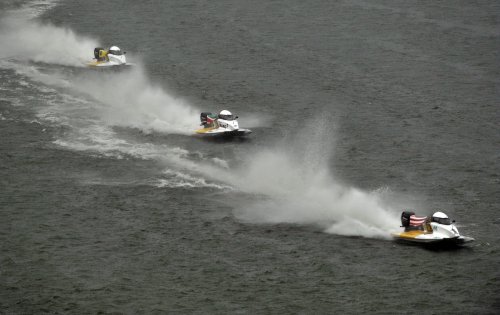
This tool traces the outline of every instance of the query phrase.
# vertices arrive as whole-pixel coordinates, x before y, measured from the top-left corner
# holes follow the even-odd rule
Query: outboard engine
[[[208,121],[207,117],[209,116],[213,116],[214,115],[210,112],[203,112],[200,114],[200,118],[201,124],[205,127],[207,127],[208,123]]]
[[[100,53],[98,53],[102,50],[104,50],[104,49],[100,47],[96,47],[94,50],[94,58],[98,60],[100,59],[100,55],[99,57]]]
[[[412,211],[403,211],[401,215],[401,222],[402,226],[406,228],[409,227],[410,223],[410,217],[416,214]]]

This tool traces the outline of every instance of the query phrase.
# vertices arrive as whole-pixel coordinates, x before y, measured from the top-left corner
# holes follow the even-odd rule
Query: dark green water
[[[458,1],[403,3],[388,1],[139,1],[108,2],[67,0],[56,3],[33,2],[27,10],[25,1],[11,1],[1,5],[0,50],[0,314],[163,314],[235,314],[352,314],[367,313],[494,314],[499,310],[500,143],[498,2],[478,2]],[[384,237],[399,226],[399,214],[402,208],[413,208],[425,216],[440,208],[456,220],[461,233],[476,238],[474,244],[458,250],[439,251],[398,244]],[[240,124],[255,131],[247,141],[213,142],[191,136],[200,111],[216,111],[227,108],[240,116]],[[93,45],[119,45],[135,65],[124,71],[95,70],[83,68],[78,56],[91,58]],[[8,20],[18,14],[21,23]]]

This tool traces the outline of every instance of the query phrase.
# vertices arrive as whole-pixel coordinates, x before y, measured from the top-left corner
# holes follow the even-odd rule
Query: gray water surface
[[[48,62],[2,58],[0,72],[0,314],[149,314],[154,313],[195,314],[349,314],[370,313],[493,314],[500,310],[499,179],[500,118],[499,101],[499,4],[494,1],[420,1],[416,4],[387,1],[132,1],[112,2],[66,0],[45,9],[37,19],[106,45],[118,44],[137,65],[129,72],[102,72]],[[292,155],[300,161],[297,174],[332,174],[337,184],[367,192],[386,192],[392,201],[391,214],[397,221],[401,207],[416,208],[423,216],[441,208],[457,221],[459,230],[477,241],[460,250],[437,251],[358,233],[352,236],[324,232],[332,224],[330,214],[313,222],[286,217],[269,220],[245,220],[259,204],[275,197],[278,210],[285,214],[289,203],[273,194],[244,188],[256,182],[251,176],[238,182],[212,174],[211,167],[239,177],[264,152],[277,157]],[[145,120],[103,118],[108,99],[97,93],[97,81],[128,80],[151,86],[201,112],[231,108],[254,132],[247,141],[211,142],[187,135],[142,128]],[[153,115],[143,103],[137,103],[136,113]],[[3,18],[21,2],[6,3]],[[116,104],[116,116],[131,111]],[[378,213],[366,208],[366,222]],[[96,87],[83,90],[77,88],[83,83]],[[140,84],[131,96],[145,91]],[[48,36],[47,41],[61,42],[59,38]],[[304,194],[306,205],[315,203]]]

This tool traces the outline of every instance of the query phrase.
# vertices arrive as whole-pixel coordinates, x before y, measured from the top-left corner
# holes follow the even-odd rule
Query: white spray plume
[[[91,61],[93,57],[93,49],[97,46],[97,42],[91,39],[76,35],[73,31],[67,28],[58,27],[50,24],[46,24],[17,15],[11,15],[0,20],[0,58],[14,59],[16,60],[42,62],[70,66],[84,66],[86,62]]]
[[[245,205],[238,209],[236,217],[246,222],[257,223],[286,223],[315,225],[319,226],[329,233],[344,235],[387,238],[398,224],[397,216],[377,192],[370,193],[351,187],[347,187],[338,182],[330,173],[329,166],[333,141],[330,130],[331,121],[326,120],[321,121],[309,125],[318,127],[312,133],[295,140],[293,145],[289,145],[287,149],[280,150],[276,149],[265,151],[252,156],[240,175],[241,180],[236,184],[244,191],[263,196],[262,200],[252,205]]]
[[[109,125],[137,128],[147,133],[152,131],[181,134],[192,134],[194,129],[198,127],[199,112],[185,101],[174,97],[158,86],[154,86],[144,74],[141,66],[136,66],[124,72],[113,72],[105,73],[100,71],[92,72],[87,75],[76,78],[74,88],[80,92],[88,94],[103,105],[100,118]]]
[[[178,160],[179,165],[239,187],[241,191],[256,194],[262,197],[262,201],[249,205],[244,205],[236,211],[236,216],[242,220],[255,223],[278,223],[313,224],[322,227],[326,232],[344,235],[371,237],[386,237],[393,228],[398,226],[397,216],[384,202],[377,193],[371,193],[343,185],[330,174],[329,167],[334,141],[330,131],[333,124],[328,119],[305,124],[312,133],[288,142],[284,149],[274,149],[251,154],[244,169],[229,170],[221,165],[210,167],[184,159],[181,155],[175,155],[170,162]],[[73,84],[62,86],[90,96],[96,100],[88,119],[97,117],[107,125],[139,128],[145,132],[154,131],[170,133],[191,133],[198,120],[199,111],[183,101],[172,96],[160,88],[151,84],[144,74],[141,67],[137,66],[134,70],[121,73],[98,71],[73,79]],[[63,28],[19,18],[7,18],[0,21],[0,58],[35,61],[72,66],[79,66],[92,57],[93,48],[98,46],[95,41],[77,36],[70,30]],[[129,144],[112,144],[112,149],[129,150]]]
[[[330,175],[327,166],[319,172],[308,171],[309,165],[295,161],[286,154],[268,151],[260,153],[253,157],[246,170],[241,176],[242,180],[238,185],[242,190],[264,196],[261,201],[249,206],[245,206],[237,211],[236,216],[243,221],[255,223],[285,223],[318,225],[326,231],[334,234],[371,237],[387,237],[392,230],[399,225],[393,210],[387,208],[377,193],[368,193],[358,189],[341,185]]]

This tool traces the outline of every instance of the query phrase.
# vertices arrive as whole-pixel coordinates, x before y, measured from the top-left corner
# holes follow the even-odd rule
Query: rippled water
[[[170,1],[166,2],[30,1],[9,1],[0,4],[0,214],[0,314],[182,313],[307,314],[355,313],[457,313],[492,314],[498,312],[499,280],[499,118],[498,5],[495,1],[397,3],[389,1],[272,1]],[[458,250],[434,250],[394,243],[388,235],[399,228],[399,212],[409,207],[426,216],[440,208],[456,220],[461,233],[476,238],[476,243]],[[192,136],[200,111],[216,111],[227,108],[240,117],[240,125],[254,130],[247,141],[208,141]],[[134,65],[122,70],[85,68],[95,46],[120,45]]]

